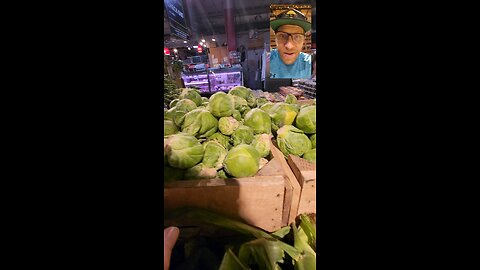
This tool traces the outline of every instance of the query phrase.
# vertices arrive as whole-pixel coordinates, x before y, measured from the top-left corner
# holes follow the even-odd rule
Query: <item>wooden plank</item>
[[[298,211],[297,215],[304,213],[316,213],[316,164],[299,157],[291,155],[288,156],[288,162],[301,187],[301,193],[299,203]]]
[[[281,164],[278,158],[274,158],[257,173],[257,176],[263,176],[284,175],[284,183],[285,187],[284,192],[284,201],[282,213],[282,227],[289,225],[289,220],[290,208],[292,201],[293,192],[293,188],[284,172],[284,169]],[[273,143],[270,147],[274,147]],[[279,157],[282,158],[284,157]]]
[[[279,149],[271,141],[271,154],[266,158],[270,161],[253,177],[226,179],[205,179],[176,181],[164,184],[164,193],[165,209],[169,210],[185,206],[193,206],[212,210],[229,217],[241,220],[247,223],[272,232],[293,222],[296,216],[300,195],[300,186],[293,173]]]
[[[302,171],[301,174],[302,189],[300,198],[298,214],[307,213],[307,214],[312,213],[316,213],[316,171]]]
[[[289,190],[291,187],[291,201],[289,209],[288,220],[288,224],[294,222],[297,215],[298,208],[300,197],[301,188],[299,183],[292,171],[285,158],[282,152],[276,147],[276,143],[272,140],[272,145],[271,150],[274,157],[277,158],[281,165],[285,176],[287,180],[285,185]]]
[[[223,180],[226,185],[206,185],[207,182],[221,183],[216,180],[199,180],[197,185],[188,187],[181,185],[174,187],[171,186],[164,188],[164,193],[165,209],[168,210],[186,206],[193,206],[212,210],[229,217],[239,219],[247,223],[272,232],[282,227],[282,210],[284,202],[284,180],[283,176],[258,176],[246,178]]]

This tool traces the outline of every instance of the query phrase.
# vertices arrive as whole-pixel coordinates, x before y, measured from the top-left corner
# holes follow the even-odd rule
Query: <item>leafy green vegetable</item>
[[[300,157],[306,152],[311,149],[311,142],[309,138],[303,133],[303,131],[291,125],[285,125],[277,131],[277,141],[279,148],[286,157],[290,154],[295,155]]]
[[[301,254],[299,258],[293,262],[296,270],[305,270],[316,269],[316,254],[314,250],[310,246],[308,243],[307,237],[304,231],[301,227],[297,229],[294,222],[291,224],[294,237],[294,246]]]
[[[179,100],[180,99],[175,99],[171,101],[169,105],[169,108],[173,108],[175,105],[176,107],[176,105]]]
[[[271,134],[267,134],[263,133],[265,134],[259,134],[255,135],[251,145],[257,150],[260,156],[260,157],[264,158],[268,156],[270,154],[271,150]]]
[[[217,172],[215,168],[207,167],[204,163],[200,163],[188,169],[185,172],[185,178],[188,179],[205,179],[214,178],[217,176]]]
[[[254,134],[253,129],[247,126],[243,125],[239,126],[232,134],[230,140],[234,147],[235,146],[242,144],[251,144],[253,140],[254,136]]]
[[[241,260],[235,255],[231,249],[232,248],[228,248],[224,255],[223,259],[220,266],[218,270],[250,270],[250,268],[241,262]]]
[[[268,102],[266,103],[261,106],[260,105],[260,109],[261,109],[267,113],[269,113],[270,109],[274,106],[274,103],[270,102]]]
[[[208,104],[208,108],[211,113],[216,117],[218,118],[222,117],[231,116],[232,115],[235,108],[234,97],[223,92],[217,92],[210,97]]]
[[[239,259],[247,264],[257,264],[259,269],[276,270],[281,270],[278,264],[284,262],[285,253],[281,246],[279,245],[279,241],[275,239],[260,238],[251,241],[244,244],[240,247],[239,255]]]
[[[185,115],[184,121],[182,125],[182,132],[187,133],[200,138],[208,137],[216,132],[218,128],[218,121],[208,110],[202,109],[196,109],[189,112]]]
[[[285,99],[285,103],[292,104],[297,104],[298,102],[296,97],[292,94],[288,94]]]
[[[200,93],[197,89],[189,88],[180,88],[181,92],[179,96],[179,99],[189,99],[193,101],[196,105],[196,106],[200,106],[203,102],[202,97],[201,99]]]
[[[173,134],[178,133],[178,129],[176,125],[170,120],[164,120],[164,136],[172,135]]]
[[[234,110],[232,116],[234,118],[238,121],[241,121],[242,119],[241,113],[237,110]]]
[[[271,132],[271,119],[269,115],[264,111],[260,109],[256,108],[252,109],[245,115],[244,124],[252,128],[254,132],[254,134],[259,134],[263,133],[270,134]]]
[[[230,142],[230,137],[226,136],[219,132],[217,132],[207,138],[210,141],[216,141],[222,145],[226,150],[230,150],[232,146],[229,142]]]
[[[316,160],[316,150],[315,148],[307,151],[306,151],[302,157],[303,158],[306,160],[311,161],[309,162],[314,162],[315,164]]]
[[[316,106],[307,106],[300,110],[297,117],[296,118],[295,122],[295,126],[303,131],[307,134],[312,134],[316,133]]]
[[[222,134],[227,135],[232,135],[235,130],[239,127],[241,123],[234,118],[232,117],[221,117],[218,122],[218,128]]]
[[[169,165],[172,167],[183,169],[191,168],[197,164],[203,159],[204,149],[198,140],[193,136],[189,134],[183,133],[179,133],[169,136],[164,142],[164,155],[165,155]]]
[[[228,174],[238,178],[243,177],[248,177],[253,176],[257,173],[259,169],[259,165],[260,157],[256,149],[249,145],[243,144],[234,147],[228,152],[226,157],[224,161],[224,169]]]
[[[312,148],[316,148],[316,134],[314,134],[310,136],[310,139],[312,144]]]
[[[272,119],[272,128],[275,132],[276,131],[285,125],[292,125],[297,115],[297,109],[293,105],[285,103],[280,102],[273,105],[273,107],[269,110],[269,114]]]
[[[256,103],[257,101],[257,108],[259,108],[263,105],[269,102],[268,101],[266,98],[257,98]]]
[[[204,156],[202,162],[206,166],[212,168],[216,170],[223,168],[223,162],[227,154],[227,150],[219,143],[215,141],[208,141],[203,143],[204,149]]]

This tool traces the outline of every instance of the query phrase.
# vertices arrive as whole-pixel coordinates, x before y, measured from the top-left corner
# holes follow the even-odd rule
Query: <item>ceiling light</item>
[[[215,38],[212,38],[212,41],[216,41]]]
[[[176,53],[179,51],[175,48],[173,51]]]
[[[183,43],[187,43],[187,41],[183,41]]]
[[[198,46],[194,45],[193,48],[198,48]]]
[[[188,46],[188,50],[191,50],[190,46],[189,48]]]
[[[202,42],[205,43],[205,39],[202,39]]]

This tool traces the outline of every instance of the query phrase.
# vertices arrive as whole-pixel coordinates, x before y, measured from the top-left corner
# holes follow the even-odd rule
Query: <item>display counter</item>
[[[316,80],[304,79],[300,79],[296,80],[293,80],[293,86],[297,87],[303,90],[304,90],[304,96],[310,99],[315,99],[316,97]]]
[[[210,69],[211,74],[210,76],[211,88],[211,92],[225,91],[225,92],[236,86],[243,86],[243,74],[241,68],[233,68],[215,69]]]
[[[209,93],[210,91],[209,72],[210,71],[206,70],[205,71],[201,71],[183,72],[182,74],[182,78],[184,81],[185,87],[189,88],[190,87],[195,87],[193,86],[200,88],[200,92],[203,93]]]
[[[213,93],[221,91],[228,92],[232,88],[236,86],[243,86],[243,73],[241,68],[236,67],[234,68],[224,68],[220,69],[216,68],[211,68],[207,70],[203,71],[189,72],[185,72],[181,75],[184,81],[185,87],[191,87],[195,86],[200,88],[200,93]]]

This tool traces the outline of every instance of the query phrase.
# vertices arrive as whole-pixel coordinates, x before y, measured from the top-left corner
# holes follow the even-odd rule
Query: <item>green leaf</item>
[[[310,246],[307,241],[307,237],[301,226],[298,230],[294,223],[291,224],[294,236],[294,246],[301,254],[299,258],[293,262],[296,270],[303,270],[316,269],[316,254],[314,250]]]
[[[287,235],[290,231],[290,226],[286,226],[280,229],[275,232],[274,231],[271,235],[277,238],[278,239],[280,239]]]
[[[308,239],[308,243],[315,251],[316,247],[316,227],[312,219],[312,218],[305,214],[301,214],[300,217],[300,226],[306,235]]]
[[[240,260],[249,264],[257,264],[259,269],[273,270],[277,270],[281,269],[277,263],[283,263],[283,259],[285,255],[283,249],[279,245],[277,240],[265,239],[266,238],[261,238],[245,243],[240,247],[239,256]]]
[[[220,266],[218,270],[250,270],[251,268],[242,263],[240,259],[236,256],[230,248],[228,248],[224,255],[223,259]]]

